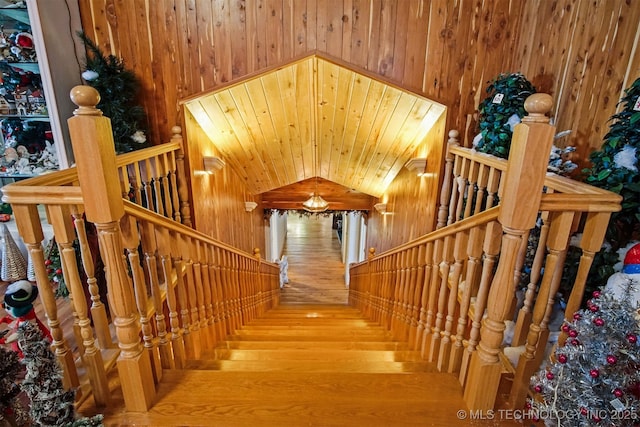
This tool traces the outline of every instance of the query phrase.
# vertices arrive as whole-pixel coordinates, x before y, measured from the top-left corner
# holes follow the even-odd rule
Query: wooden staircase
[[[457,411],[466,409],[462,397],[462,390],[456,376],[437,372],[433,364],[420,360],[418,352],[407,350],[406,344],[394,341],[382,327],[363,318],[357,309],[344,305],[319,305],[292,304],[278,306],[259,319],[252,321],[212,349],[203,352],[201,360],[189,360],[186,369],[164,370],[157,401],[148,413],[126,412],[113,406],[102,410],[106,425],[167,426],[373,426],[444,426],[469,425],[467,420],[458,419]],[[101,412],[101,408],[81,409],[82,414]],[[490,425],[511,425],[491,420]],[[486,425],[475,421],[476,425]]]

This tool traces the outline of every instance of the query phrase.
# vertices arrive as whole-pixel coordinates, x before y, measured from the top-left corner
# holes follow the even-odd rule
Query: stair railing
[[[195,358],[225,336],[277,303],[279,294],[278,265],[260,260],[259,251],[249,255],[190,228],[190,207],[187,197],[180,127],[173,127],[174,135],[170,143],[115,157],[110,121],[95,107],[99,99],[97,92],[89,87],[75,87],[71,97],[78,106],[69,125],[77,167],[33,178],[3,187],[3,200],[12,204],[19,233],[28,249],[40,297],[53,337],[52,347],[62,368],[65,387],[78,389],[78,401],[92,394],[98,406],[110,405],[111,397],[107,375],[116,365],[127,411],[146,411],[152,406],[163,369],[184,367],[188,359]],[[42,243],[45,238],[38,206],[44,208],[60,251],[63,274],[69,289],[74,318],[73,331],[63,329],[58,307],[68,302],[56,299],[48,275]],[[96,280],[95,251],[90,248],[86,234],[96,229],[100,257],[104,263],[108,302],[101,297]],[[81,261],[78,265],[74,242],[78,242]],[[90,297],[88,307],[85,291]]]
[[[549,333],[548,324],[563,270],[571,236],[582,234],[579,247],[582,252],[576,277],[565,313],[570,318],[582,300],[587,275],[595,253],[600,249],[611,213],[620,209],[621,197],[616,194],[546,172],[548,156],[555,131],[545,115],[552,107],[549,95],[537,94],[527,100],[525,107],[529,114],[515,130],[508,161],[460,147],[457,142],[457,131],[450,132],[441,197],[437,230],[411,242],[372,257],[351,268],[350,303],[387,328],[396,339],[408,342],[411,348],[420,350],[424,359],[434,362],[439,370],[457,374],[464,390],[465,399],[470,409],[486,411],[494,407],[500,382],[507,375],[513,383],[508,401],[515,409],[523,406],[528,390],[529,379],[542,362]],[[503,352],[504,346],[525,346],[517,366],[513,368]],[[520,284],[527,252],[534,254],[528,283]],[[504,343],[505,320],[517,320],[512,343]],[[522,308],[516,313],[516,289],[524,285],[527,290]],[[537,222],[540,230],[538,239],[528,239]]]

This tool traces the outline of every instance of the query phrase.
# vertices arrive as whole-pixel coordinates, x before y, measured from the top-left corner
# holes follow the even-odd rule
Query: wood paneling
[[[446,109],[442,105],[359,73],[321,57],[313,55],[212,92],[204,93],[182,101],[208,135],[213,145],[222,152],[223,158],[228,161],[253,194],[259,194],[317,176],[377,197],[381,195],[406,162],[424,142],[433,125]],[[442,145],[437,139],[433,144]]]
[[[540,89],[553,94],[555,102],[554,113],[558,130],[572,129],[572,133],[563,143],[578,146],[578,157],[584,161],[591,150],[600,146],[611,116],[622,93],[640,74],[640,52],[638,48],[640,10],[635,1],[607,0],[457,0],[410,0],[398,2],[389,0],[264,0],[260,1],[202,0],[79,0],[84,30],[107,52],[121,55],[127,64],[133,65],[144,84],[141,99],[149,115],[151,141],[168,141],[171,125],[182,121],[177,105],[179,99],[217,88],[229,82],[317,51],[390,79],[398,85],[445,104],[449,109],[446,125],[460,130],[464,137],[475,134],[475,110],[484,93],[487,82],[502,72],[522,72]],[[431,221],[415,212],[414,222]]]
[[[203,156],[220,156],[191,115],[187,114],[185,118],[185,124],[188,129],[189,139],[186,149],[192,172],[190,186],[191,190],[194,228],[215,238],[247,252],[252,253],[254,248],[264,249],[264,228],[263,211],[260,205],[260,198],[254,196],[249,193],[246,186],[231,169],[228,165],[212,174],[203,173]],[[245,212],[245,201],[252,201],[257,202],[259,206],[251,212]]]

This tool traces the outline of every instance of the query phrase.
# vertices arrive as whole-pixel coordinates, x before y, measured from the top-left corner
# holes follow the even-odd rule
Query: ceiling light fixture
[[[386,214],[387,210],[387,204],[385,203],[377,203],[379,204],[375,204],[374,207],[376,211],[383,215]]]
[[[205,156],[203,159],[204,171],[208,172],[209,173],[213,173],[216,171],[220,170],[225,166],[225,162],[221,159],[218,157]]]
[[[315,190],[309,199],[302,203],[304,210],[310,212],[314,213],[323,212],[328,209],[329,203],[321,197],[318,193],[318,180],[319,162],[319,158],[317,150],[317,143],[314,143],[314,154],[315,158],[314,160]]]
[[[418,176],[422,176],[426,174],[427,158],[414,158],[409,160],[405,163],[405,167],[410,170],[416,172]]]

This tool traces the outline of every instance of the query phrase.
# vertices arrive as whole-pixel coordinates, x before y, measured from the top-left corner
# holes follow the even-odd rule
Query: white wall
[[[286,238],[287,230],[287,213],[279,214],[278,212],[274,212],[270,218],[269,225],[265,229],[265,242],[266,250],[265,259],[272,261],[280,260],[282,254]]]

